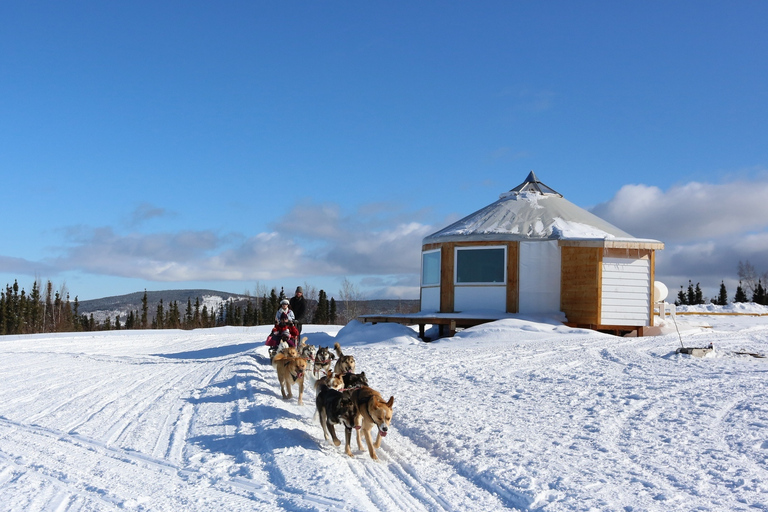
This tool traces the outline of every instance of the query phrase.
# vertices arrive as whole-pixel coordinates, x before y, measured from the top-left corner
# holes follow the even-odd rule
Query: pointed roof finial
[[[532,192],[536,192],[540,194],[552,194],[564,197],[553,189],[544,184],[536,177],[535,173],[531,170],[525,181],[510,191],[510,193]]]

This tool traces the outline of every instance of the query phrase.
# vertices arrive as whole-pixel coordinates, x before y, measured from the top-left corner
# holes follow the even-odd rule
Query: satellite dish
[[[666,286],[662,282],[658,281],[654,281],[654,300],[657,302],[663,302],[668,295],[668,290]]]

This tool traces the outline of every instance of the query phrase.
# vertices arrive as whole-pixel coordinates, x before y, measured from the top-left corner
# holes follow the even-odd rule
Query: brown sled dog
[[[307,362],[304,358],[300,357],[291,356],[284,353],[277,353],[272,361],[272,365],[276,370],[281,388],[281,392],[284,399],[293,397],[292,392],[292,388],[293,384],[298,383],[299,387],[298,400],[298,405],[303,405],[304,374],[306,369]]]
[[[352,391],[351,393],[358,410],[358,417],[356,420],[356,425],[361,425],[361,429],[366,439],[369,453],[372,459],[378,459],[374,448],[379,449],[383,437],[387,435],[392,416],[392,409],[394,398],[392,395],[385,403],[380,393],[367,386],[363,386]],[[378,434],[375,444],[372,440],[370,430],[375,425],[378,430]],[[362,446],[360,430],[357,430],[357,439],[358,449],[363,450]]]
[[[353,356],[345,355],[342,353],[341,348],[338,342],[334,343],[334,348],[339,358],[336,362],[334,369],[334,373],[338,375],[348,373],[353,373],[355,370],[355,360]]]

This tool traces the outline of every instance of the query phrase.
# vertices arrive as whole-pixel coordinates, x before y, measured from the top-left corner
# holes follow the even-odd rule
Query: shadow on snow
[[[220,347],[216,347],[192,351],[181,352],[168,354],[151,354],[155,356],[173,359],[210,359],[223,357],[241,353],[253,350],[262,344],[260,343],[243,343],[241,344],[231,345]]]

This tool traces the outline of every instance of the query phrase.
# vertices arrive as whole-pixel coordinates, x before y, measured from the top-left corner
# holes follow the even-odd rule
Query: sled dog
[[[346,373],[342,375],[344,387],[344,390],[352,390],[364,386],[368,386],[367,376],[366,378],[365,372],[362,372],[358,374],[350,373]]]
[[[304,337],[306,338],[302,338],[302,343],[300,344],[298,349],[299,355],[307,361],[307,366],[306,370],[308,374],[313,374],[314,367],[317,350],[317,346],[306,344],[303,342],[308,338]]]
[[[335,390],[341,391],[344,387],[344,381],[341,376],[335,375],[331,370],[327,370],[324,376],[316,380],[314,385],[316,392],[319,392],[320,388],[324,386],[328,387]]]
[[[357,439],[358,449],[363,450],[362,445],[360,431],[362,431],[365,437],[369,453],[372,459],[378,459],[374,448],[378,449],[381,444],[382,438],[387,435],[393,412],[392,409],[394,399],[393,395],[385,402],[380,393],[367,386],[363,386],[350,392],[358,410],[358,417],[355,424],[361,424],[361,428],[357,433]],[[372,440],[370,430],[375,425],[378,430],[378,434],[375,444]]]
[[[342,353],[341,348],[338,342],[334,343],[334,348],[339,358],[336,363],[333,371],[337,374],[352,373],[355,371],[355,360],[353,356],[345,355]]]
[[[322,376],[324,372],[330,370],[332,362],[335,357],[328,347],[319,347],[315,356],[313,372],[314,377],[318,378]]]
[[[324,437],[327,441],[329,432],[335,446],[342,444],[336,435],[335,424],[342,424],[345,429],[345,453],[352,458],[353,456],[350,446],[351,442],[351,432],[353,428],[360,430],[360,426],[355,424],[357,413],[356,405],[349,392],[341,392],[330,388],[324,385],[320,385],[321,390],[316,397],[316,407],[324,434]]]
[[[299,391],[298,394],[298,404],[303,405],[304,374],[306,369],[307,361],[300,357],[292,356],[282,352],[275,355],[273,359],[272,364],[277,373],[281,388],[281,392],[284,399],[293,397],[292,390],[292,386],[297,383]]]

